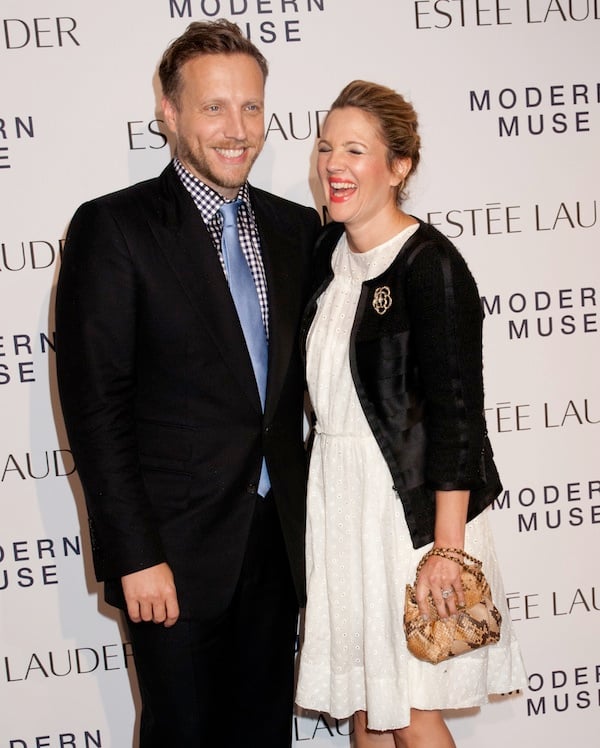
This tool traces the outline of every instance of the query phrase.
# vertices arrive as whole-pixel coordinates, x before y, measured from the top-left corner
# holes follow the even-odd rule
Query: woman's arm
[[[463,548],[470,492],[481,478],[479,473],[485,434],[483,399],[481,309],[477,287],[462,257],[450,243],[440,237],[440,242],[430,242],[416,257],[410,272],[407,294],[411,324],[411,336],[425,408],[427,443],[425,479],[429,487],[435,491],[435,516],[434,547]],[[422,615],[427,611],[427,598],[430,592],[441,617],[453,614],[464,600],[460,579],[460,564],[435,556],[427,561],[418,577],[416,593]]]
[[[460,577],[460,564],[434,555],[427,560],[419,575],[416,588],[416,598],[422,615],[427,615],[427,599],[430,591],[441,618],[457,612],[457,607],[465,602]],[[469,493],[468,490],[436,491],[435,538],[433,547],[444,548],[464,548],[464,543]],[[444,590],[452,592],[445,597],[441,594]]]

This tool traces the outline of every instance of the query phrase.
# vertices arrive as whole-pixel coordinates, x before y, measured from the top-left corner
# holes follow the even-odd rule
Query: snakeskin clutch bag
[[[408,649],[417,658],[434,664],[450,658],[499,641],[500,637],[501,616],[493,602],[489,585],[482,570],[481,561],[459,549],[434,548],[424,555],[419,564],[416,575],[417,579],[424,562],[431,556],[435,555],[450,559],[461,564],[461,581],[464,593],[465,605],[459,608],[457,613],[446,618],[440,618],[432,598],[429,595],[429,620],[424,619],[419,612],[415,595],[416,584],[406,586],[404,625]]]

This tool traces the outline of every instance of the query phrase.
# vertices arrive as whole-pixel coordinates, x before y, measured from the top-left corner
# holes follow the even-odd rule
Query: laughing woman
[[[401,210],[406,183],[420,161],[417,119],[413,107],[392,89],[356,80],[342,91],[332,106],[319,141],[318,169],[332,223],[325,228],[317,247],[314,295],[306,314],[304,332],[308,386],[316,418],[309,482],[307,537],[308,600],[297,696],[298,705],[343,718],[354,715],[356,747],[452,748],[455,744],[440,711],[483,704],[490,693],[506,693],[526,685],[520,653],[511,626],[485,510],[501,490],[485,428],[482,374],[482,313],[476,285],[460,253],[441,233]],[[418,561],[430,547],[462,548],[480,559],[504,621],[499,642],[437,665],[416,660],[407,650],[403,627],[405,586],[414,580]],[[441,617],[454,614],[463,599],[458,563],[433,555],[418,576],[417,595],[423,614],[430,593]]]

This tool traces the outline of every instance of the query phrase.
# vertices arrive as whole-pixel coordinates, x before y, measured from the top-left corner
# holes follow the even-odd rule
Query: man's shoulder
[[[132,231],[147,226],[149,220],[154,217],[166,222],[176,223],[181,197],[176,195],[178,178],[174,171],[170,175],[168,166],[159,176],[135,184],[91,199],[80,205],[75,212],[70,222],[68,234],[72,237],[76,235],[88,236],[92,231],[103,232],[108,227],[119,227],[120,231]],[[181,188],[185,194],[185,189]]]
[[[155,185],[152,185],[158,180],[155,179],[142,182],[104,194],[86,201],[79,209],[89,212],[94,211],[126,212],[141,199],[147,198],[151,195],[156,193]]]
[[[254,186],[250,185],[250,196],[254,206],[271,210],[276,213],[287,213],[291,215],[310,215],[318,218],[318,214],[314,208],[307,206],[301,204]]]
[[[165,183],[171,181],[169,178],[169,166],[160,175],[134,184],[100,196],[87,201],[87,204],[100,207],[121,208],[129,206],[141,200],[150,200],[157,199],[164,191]]]
[[[170,188],[177,184],[177,176],[170,164],[162,173],[157,176],[99,196],[86,201],[81,207],[85,210],[103,209],[117,212],[130,210],[136,204],[152,203],[165,198]]]

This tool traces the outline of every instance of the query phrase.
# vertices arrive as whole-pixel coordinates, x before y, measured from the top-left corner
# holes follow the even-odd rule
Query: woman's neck
[[[416,219],[395,207],[394,211],[387,216],[372,220],[366,224],[358,226],[347,224],[345,228],[349,248],[352,252],[361,253],[366,252],[388,241],[409,226],[417,223]]]

